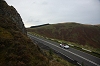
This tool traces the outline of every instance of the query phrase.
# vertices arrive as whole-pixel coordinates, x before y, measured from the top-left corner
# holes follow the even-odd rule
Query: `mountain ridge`
[[[36,28],[30,29],[27,30],[33,32],[34,32],[41,35],[52,38],[63,40],[77,43],[83,45],[88,45],[96,48],[100,48],[100,42],[99,38],[100,40],[99,34],[100,36],[100,26],[96,25],[89,25],[85,24],[75,23],[71,22],[73,23],[63,23],[53,24],[46,26]]]

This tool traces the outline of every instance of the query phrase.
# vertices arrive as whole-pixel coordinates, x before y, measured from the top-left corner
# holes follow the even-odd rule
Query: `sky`
[[[92,24],[92,25],[96,24],[100,24],[100,0],[5,0],[10,6],[14,6],[20,15],[24,23],[25,27],[36,26],[34,25],[48,24],[46,23],[53,24],[59,23],[70,22],[74,22],[84,24]]]

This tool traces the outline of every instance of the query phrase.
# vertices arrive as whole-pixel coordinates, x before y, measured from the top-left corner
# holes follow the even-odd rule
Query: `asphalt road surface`
[[[27,35],[32,39],[30,40],[34,40],[43,44],[49,47],[59,53],[65,56],[74,61],[78,61],[77,62],[79,65],[84,64],[86,66],[100,66],[100,58],[98,58],[96,57],[81,51],[77,50],[73,48],[69,47],[69,49],[65,49],[60,47],[58,43],[53,41],[49,40],[39,37],[29,34]]]

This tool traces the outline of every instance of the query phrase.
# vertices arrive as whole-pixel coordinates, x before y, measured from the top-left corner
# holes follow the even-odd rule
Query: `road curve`
[[[34,40],[40,42],[45,45],[50,47],[52,49],[56,51],[69,58],[72,60],[74,60],[78,61],[78,64],[82,64],[83,62],[84,65],[91,66],[100,66],[100,58],[98,58],[86,53],[72,48],[71,47],[68,49],[64,49],[60,47],[59,48],[59,44],[50,40],[49,40],[39,37],[29,34],[27,35],[32,39],[30,40]]]

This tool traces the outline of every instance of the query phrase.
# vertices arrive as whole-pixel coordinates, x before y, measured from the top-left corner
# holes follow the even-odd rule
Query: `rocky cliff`
[[[17,11],[13,6],[9,6],[4,0],[0,0],[0,16],[6,17],[12,21],[13,22],[17,24],[15,25],[17,25],[19,30],[25,34],[26,34],[26,32],[22,19],[20,15]]]
[[[47,52],[42,51],[37,45],[38,44],[36,44],[30,40],[31,39],[27,37],[26,32],[24,25],[20,16],[16,10],[13,6],[9,6],[4,0],[0,0],[0,66],[55,66],[53,65],[58,66],[73,66],[73,64],[66,62],[61,58],[56,56],[52,53],[51,52],[51,51],[49,52],[45,51]]]
[[[26,31],[24,25],[20,16],[16,10],[13,6],[9,6],[4,0],[0,0],[0,66],[48,66],[49,62],[48,64],[48,58],[44,56],[44,55],[41,51],[39,47],[32,42],[26,35]]]

